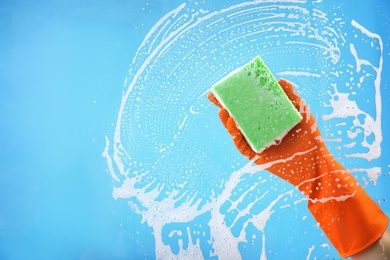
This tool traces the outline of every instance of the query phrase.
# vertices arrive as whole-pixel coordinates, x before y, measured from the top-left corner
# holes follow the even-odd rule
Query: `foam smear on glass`
[[[164,15],[151,29],[138,49],[125,82],[125,89],[119,110],[114,133],[106,136],[106,147],[103,153],[113,180],[113,195],[117,204],[116,211],[125,230],[145,247],[147,241],[155,250],[145,249],[145,257],[156,257],[162,259],[246,259],[288,256],[309,257],[337,254],[309,215],[301,194],[288,184],[264,171],[265,166],[254,166],[238,153],[217,117],[217,110],[206,98],[211,86],[229,72],[260,54],[277,78],[283,77],[295,84],[297,92],[310,104],[312,115],[317,115],[318,125],[331,152],[366,185],[377,184],[382,171],[376,161],[381,155],[380,145],[382,140],[380,84],[382,69],[382,41],[379,35],[364,28],[364,21],[343,17],[342,6],[330,6],[328,11],[320,10],[321,1],[256,1],[244,2],[215,10],[208,10],[205,3],[183,4]],[[299,245],[289,243],[288,239],[293,236],[300,240]]]

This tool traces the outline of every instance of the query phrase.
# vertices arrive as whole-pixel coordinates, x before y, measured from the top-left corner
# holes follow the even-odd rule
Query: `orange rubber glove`
[[[257,164],[271,163],[267,170],[294,185],[309,198],[308,208],[330,241],[342,257],[348,257],[362,251],[378,240],[387,228],[389,219],[347,170],[337,162],[327,149],[314,119],[305,103],[295,92],[291,84],[282,79],[278,82],[294,105],[303,116],[303,120],[291,130],[278,145],[271,146],[260,153],[255,153],[249,146],[232,117],[230,117],[228,111],[221,106],[212,93],[208,95],[209,100],[220,108],[219,115],[221,121],[231,136],[238,150],[244,155]]]

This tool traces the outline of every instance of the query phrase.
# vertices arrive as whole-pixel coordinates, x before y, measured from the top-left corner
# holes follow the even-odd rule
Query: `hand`
[[[346,173],[345,169],[335,161],[332,155],[328,152],[315,121],[308,108],[303,101],[294,90],[292,85],[287,81],[282,79],[278,81],[280,85],[299,112],[301,113],[303,120],[299,123],[283,138],[279,144],[271,146],[260,153],[256,153],[252,150],[234,121],[226,109],[221,106],[211,91],[208,96],[209,100],[220,108],[219,115],[221,121],[232,137],[234,144],[241,153],[257,164],[268,164],[267,170],[294,185],[313,200],[321,198],[317,194],[318,189],[325,189],[330,186],[324,186],[319,182],[319,176],[325,174],[327,175],[331,173],[328,166],[331,163],[333,171],[337,170]],[[348,178],[347,184],[351,186],[357,185],[356,181],[352,178]],[[334,189],[338,187],[335,182],[330,188]],[[334,196],[333,191],[326,191],[330,196]],[[333,183],[337,180],[328,180]],[[344,191],[343,195],[347,195]]]

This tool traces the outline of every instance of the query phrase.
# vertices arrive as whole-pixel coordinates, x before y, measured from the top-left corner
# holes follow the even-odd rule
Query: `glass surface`
[[[290,80],[310,107],[330,151],[356,178],[386,214],[390,215],[389,197],[390,177],[390,75],[390,4],[387,0],[367,1],[300,0],[270,1],[85,1],[19,1],[0,1],[0,113],[0,154],[0,259],[304,259],[336,259],[340,258],[306,207],[307,199],[290,184],[251,164],[237,150],[218,118],[218,109],[207,100],[207,94],[213,84],[233,70],[260,55],[276,77]]]

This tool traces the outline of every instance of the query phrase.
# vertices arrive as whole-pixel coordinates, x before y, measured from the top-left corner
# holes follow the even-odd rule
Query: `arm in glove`
[[[342,257],[346,257],[356,254],[369,247],[379,240],[386,230],[388,223],[388,218],[347,170],[335,160],[326,147],[315,121],[304,101],[297,95],[290,83],[285,80],[278,80],[281,86],[294,105],[303,116],[303,120],[291,130],[278,145],[271,146],[260,153],[255,153],[250,147],[227,110],[220,105],[212,93],[208,95],[209,100],[219,107],[219,118],[231,136],[238,150],[244,155],[257,164],[267,163],[271,165],[267,170],[294,185],[308,198],[308,208],[330,241]]]

